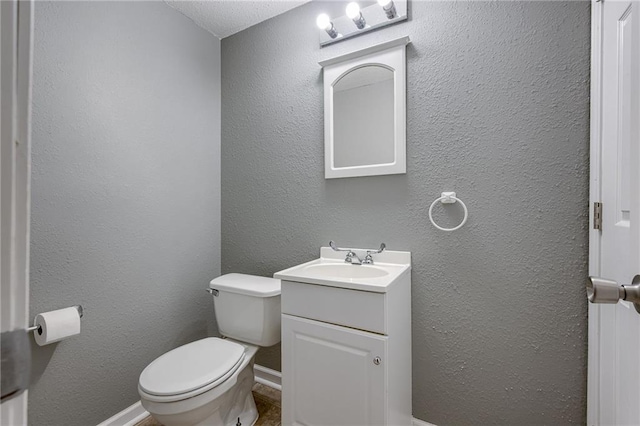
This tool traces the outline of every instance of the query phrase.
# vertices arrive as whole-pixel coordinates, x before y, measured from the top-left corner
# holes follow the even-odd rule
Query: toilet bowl
[[[159,357],[146,367],[140,376],[138,389],[143,407],[157,420],[165,426],[183,425],[250,426],[256,422],[258,414],[251,390],[254,383],[254,358],[259,346],[272,346],[280,341],[280,280],[240,274],[227,274],[211,281],[210,288],[214,296],[214,310],[222,338],[209,337],[187,344],[172,350]]]

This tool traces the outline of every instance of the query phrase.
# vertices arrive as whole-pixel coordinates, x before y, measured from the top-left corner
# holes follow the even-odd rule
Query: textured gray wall
[[[266,275],[317,257],[319,248],[333,238],[340,246],[375,247],[383,240],[391,250],[411,250],[413,261],[413,408],[415,417],[437,424],[562,424],[586,422],[586,303],[583,286],[586,275],[587,252],[590,8],[588,2],[411,2],[411,21],[320,49],[314,19],[324,9],[334,16],[343,13],[344,4],[313,2],[222,40],[222,270]],[[408,51],[407,175],[324,180],[322,74],[317,61],[406,34],[413,39]],[[455,190],[471,211],[467,225],[455,233],[436,231],[427,218],[428,205],[444,190]],[[280,368],[278,347],[259,353],[258,363]],[[442,225],[453,225],[460,216],[439,209],[437,215]]]
[[[31,290],[31,314],[79,304],[87,308],[80,335],[54,345],[33,348],[34,377],[29,396],[29,420],[34,425],[87,425],[99,423],[138,400],[137,379],[143,368],[154,358],[175,347],[215,332],[211,301],[203,290],[209,280],[219,274],[220,264],[220,92],[220,41],[162,2],[37,2],[35,8],[35,52],[34,56]]]

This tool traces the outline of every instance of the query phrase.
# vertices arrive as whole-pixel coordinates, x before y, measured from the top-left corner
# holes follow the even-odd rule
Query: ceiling
[[[220,38],[224,38],[243,30],[249,27],[283,13],[311,0],[201,0],[195,1],[173,0],[164,0],[167,4],[191,19],[198,25]]]

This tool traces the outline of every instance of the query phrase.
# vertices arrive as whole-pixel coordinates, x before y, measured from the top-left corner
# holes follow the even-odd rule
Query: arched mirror
[[[349,71],[333,85],[333,113],[334,167],[339,168],[377,164],[389,164],[394,162],[395,156],[393,144],[394,132],[394,72],[386,67],[375,65],[366,65]]]
[[[325,106],[325,178],[335,178],[406,173],[405,120],[405,47],[409,40],[405,37],[400,39],[320,63],[324,66]]]

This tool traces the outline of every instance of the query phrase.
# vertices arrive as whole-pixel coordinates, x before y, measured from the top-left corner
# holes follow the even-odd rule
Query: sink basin
[[[356,265],[345,263],[345,253],[333,251],[330,247],[322,247],[319,259],[315,260],[275,273],[273,277],[292,283],[315,284],[319,285],[357,290],[381,293],[386,293],[395,283],[404,282],[402,278],[411,273],[411,252],[390,251],[374,254],[374,265]],[[366,251],[359,253],[364,256]]]
[[[341,264],[330,263],[318,264],[307,266],[304,271],[319,277],[356,279],[369,278],[378,278],[383,277],[389,274],[386,270],[370,265],[354,265],[346,263]]]

